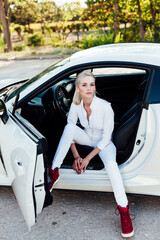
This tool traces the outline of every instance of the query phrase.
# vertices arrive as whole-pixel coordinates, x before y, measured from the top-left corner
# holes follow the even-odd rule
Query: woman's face
[[[87,76],[83,78],[80,81],[80,82],[78,86],[76,86],[76,91],[79,92],[83,100],[84,99],[89,98],[93,98],[94,95],[96,90],[95,84],[95,80],[90,76]]]

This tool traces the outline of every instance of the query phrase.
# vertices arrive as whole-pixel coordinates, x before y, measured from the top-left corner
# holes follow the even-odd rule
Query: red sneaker
[[[119,211],[119,213],[117,214],[117,211],[116,214],[117,216],[118,215],[120,214],[121,218],[121,226],[122,230],[121,233],[122,237],[126,238],[131,237],[134,235],[134,232],[131,220],[130,215],[133,215],[134,216],[133,220],[135,219],[135,215],[134,214],[130,214],[129,211],[129,206],[125,207],[127,208],[122,208],[122,207],[118,205],[117,209],[115,209]]]
[[[54,186],[59,180],[60,178],[59,173],[59,169],[57,168],[56,167],[53,171],[50,167],[49,170],[49,175],[51,182],[49,189],[50,193],[51,192]]]

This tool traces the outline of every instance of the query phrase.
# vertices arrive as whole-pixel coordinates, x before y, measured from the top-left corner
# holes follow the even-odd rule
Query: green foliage
[[[65,21],[72,21],[79,20],[82,15],[83,11],[84,10],[79,1],[74,1],[76,2],[68,3],[64,3],[62,6],[58,7],[58,15],[56,20],[67,22]]]
[[[24,31],[25,32],[33,34],[34,30],[32,28],[25,26]]]
[[[12,5],[11,12],[11,21],[15,23],[20,23],[26,25],[28,24],[29,25],[34,22],[36,22],[37,18],[38,15],[37,15],[39,11],[38,12],[38,7],[39,5],[33,0],[28,0],[30,1],[24,0],[25,1],[19,0],[15,0]]]
[[[5,43],[3,38],[1,36],[0,39],[0,52],[4,52],[5,48]]]
[[[52,45],[57,48],[62,48],[66,47],[71,48],[76,47],[87,48],[99,45],[112,43],[133,42],[143,41],[148,42],[160,42],[160,0],[109,0],[111,1],[103,0],[86,0],[87,8],[83,8],[78,1],[70,3],[65,3],[60,6],[56,6],[55,2],[50,0],[8,0],[11,5],[10,10],[11,22],[14,22],[14,26],[12,27],[11,34],[15,34],[14,31],[16,31],[20,38],[22,43],[14,47],[14,51],[22,51],[26,43],[30,46]],[[4,40],[0,37],[0,51],[4,51],[5,47]],[[0,22],[0,35],[3,30]],[[68,36],[74,37],[70,39]],[[89,32],[90,30],[90,34],[86,34]]]
[[[54,54],[66,55],[70,55],[78,51],[80,49],[76,48],[72,48],[72,49],[65,47],[60,47],[56,48],[56,50],[54,52]]]
[[[115,43],[133,42],[139,42],[140,40],[139,32],[137,28],[131,27],[130,28],[122,29],[120,29],[120,30],[115,37],[114,42]]]
[[[61,38],[59,34],[55,33],[54,33],[51,38],[53,47],[61,47],[62,45]]]
[[[42,46],[44,43],[44,36],[42,34],[38,33],[36,34],[35,34],[29,37],[28,40],[28,45],[31,46],[35,46],[33,47],[38,46]]]
[[[21,51],[25,49],[25,46],[21,44],[17,45],[12,49],[15,51]]]
[[[14,29],[17,33],[20,38],[21,36],[22,28],[19,26],[15,27]]]
[[[114,42],[113,38],[113,34],[109,33],[106,33],[100,32],[97,34],[93,34],[83,35],[82,38],[81,47],[85,49],[88,48],[100,45],[106,44],[110,44]]]
[[[122,32],[118,32],[118,33],[115,38],[114,43],[122,43],[123,41],[123,34],[120,33]]]

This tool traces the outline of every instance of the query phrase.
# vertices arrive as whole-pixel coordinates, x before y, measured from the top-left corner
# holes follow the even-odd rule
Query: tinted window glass
[[[155,69],[154,76],[153,75],[151,90],[149,96],[148,102],[151,103],[160,103],[160,71],[159,69]]]

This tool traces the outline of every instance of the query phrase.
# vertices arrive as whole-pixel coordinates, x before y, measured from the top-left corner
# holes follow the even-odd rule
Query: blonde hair
[[[75,86],[79,86],[81,80],[85,77],[92,77],[95,81],[95,78],[93,74],[92,74],[90,70],[85,70],[81,72],[80,72],[77,76],[75,84]],[[82,99],[80,93],[79,93],[75,90],[73,98],[73,102],[74,104],[79,105]]]

